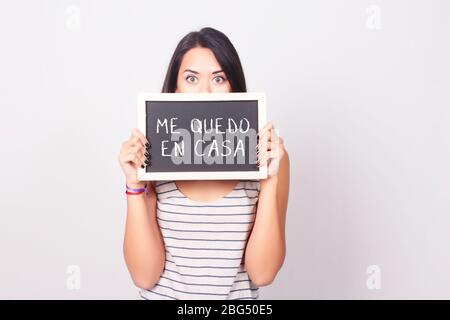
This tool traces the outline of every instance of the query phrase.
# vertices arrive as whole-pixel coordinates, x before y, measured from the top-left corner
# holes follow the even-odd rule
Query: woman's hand
[[[149,142],[139,129],[133,128],[131,136],[127,141],[123,142],[118,159],[126,178],[126,182],[128,186],[132,188],[135,187],[144,187],[146,182],[137,180],[137,171],[139,167],[143,168],[150,163],[147,158],[149,154],[147,149],[151,146]]]
[[[281,160],[285,154],[284,142],[282,138],[277,135],[276,130],[272,123],[267,123],[258,133],[259,138],[257,155],[258,157],[258,162],[259,166],[268,165],[268,175],[269,177],[277,175],[279,170]]]

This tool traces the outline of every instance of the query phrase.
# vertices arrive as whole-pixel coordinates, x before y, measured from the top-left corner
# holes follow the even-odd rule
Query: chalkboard
[[[260,167],[256,166],[256,157],[257,133],[266,122],[265,93],[206,93],[198,94],[176,93],[159,93],[157,94],[140,94],[138,101],[138,115],[139,129],[145,134],[151,145],[150,151],[150,165],[138,169],[138,180],[191,180],[214,179],[266,179],[268,169],[264,166]]]

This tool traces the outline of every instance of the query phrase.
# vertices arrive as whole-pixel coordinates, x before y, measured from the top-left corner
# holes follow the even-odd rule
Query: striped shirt
[[[200,299],[206,300],[215,299],[257,299],[259,295],[259,289],[250,279],[245,269],[244,262],[244,255],[247,241],[254,223],[260,187],[259,180],[241,180],[229,194],[219,199],[209,202],[201,202],[192,200],[184,195],[178,188],[174,181],[160,181],[156,183],[155,189],[157,197],[157,220],[164,240],[166,251],[165,267],[157,284],[153,288],[146,290],[141,288],[140,295],[143,299]]]

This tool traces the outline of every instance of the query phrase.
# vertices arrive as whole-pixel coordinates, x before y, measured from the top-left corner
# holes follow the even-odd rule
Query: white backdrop
[[[250,91],[266,91],[268,99],[268,116],[284,137],[291,161],[291,190],[287,221],[287,259],[275,282],[261,289],[261,298],[330,299],[450,298],[450,195],[450,2],[442,0],[240,1],[120,1],[116,0],[2,1],[0,7],[0,126],[1,140],[0,255],[0,298],[136,299],[138,295],[124,263],[122,246],[126,208],[123,177],[117,158],[120,146],[137,124],[136,99],[139,92],[159,92],[171,54],[182,35],[207,25],[217,28],[229,36],[240,54]]]

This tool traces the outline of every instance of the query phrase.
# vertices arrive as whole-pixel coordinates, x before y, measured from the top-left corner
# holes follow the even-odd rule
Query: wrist
[[[268,176],[266,179],[262,179],[261,182],[261,187],[269,186],[271,185],[275,186],[277,185],[278,177],[277,175],[271,175],[273,176]]]
[[[136,189],[144,188],[146,186],[146,182],[144,181],[128,181],[127,180],[126,185],[131,188]]]

